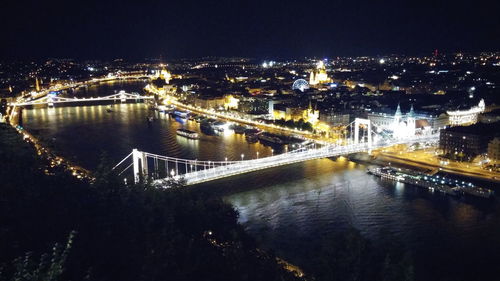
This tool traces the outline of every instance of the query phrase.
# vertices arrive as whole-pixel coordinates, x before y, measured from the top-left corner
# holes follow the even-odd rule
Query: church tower
[[[408,136],[414,136],[415,134],[415,127],[416,123],[414,109],[412,103],[410,111],[407,115],[407,122]]]
[[[35,90],[38,92],[41,90],[39,78],[38,80],[38,77],[36,77],[35,84]]]
[[[399,102],[393,119],[392,129],[393,131],[393,136],[396,138],[400,138],[402,134],[402,130],[403,131],[400,125],[402,120],[402,115],[400,107],[400,106]]]
[[[314,71],[311,71],[310,73],[309,84],[311,85],[315,85],[317,84],[315,79],[315,75]]]
[[[395,126],[398,126],[401,121],[402,114],[401,112],[400,105],[399,102],[394,116],[394,122]]]

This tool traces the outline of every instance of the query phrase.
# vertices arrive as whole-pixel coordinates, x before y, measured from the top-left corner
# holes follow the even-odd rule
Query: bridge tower
[[[53,107],[54,105],[54,99],[50,94],[47,98],[47,103],[49,107]]]
[[[369,119],[356,118],[354,124],[355,126],[354,143],[357,144],[359,143],[359,131],[360,125],[366,125],[367,127],[367,140],[369,148],[373,147],[372,146],[372,136],[371,123]]]
[[[144,152],[141,152],[134,148],[132,152],[133,164],[134,182],[137,183],[139,182],[141,175],[148,175],[148,171],[147,158]]]
[[[36,92],[40,92],[41,88],[40,86],[40,82],[38,78],[39,77],[36,77],[35,84],[35,88]]]
[[[412,103],[410,111],[407,115],[407,121],[408,137],[414,137],[415,135],[416,125],[415,114],[413,106],[413,104]]]

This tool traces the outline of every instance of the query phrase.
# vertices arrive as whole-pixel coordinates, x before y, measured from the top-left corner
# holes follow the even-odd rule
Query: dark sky
[[[8,0],[2,1],[0,17],[0,59],[24,59],[52,57],[91,58],[107,59],[123,57],[133,59],[162,56],[168,58],[214,56],[248,56],[262,59],[311,56],[324,57],[351,55],[416,54],[429,54],[436,48],[442,51],[475,51],[500,49],[500,1],[495,0],[453,1],[415,1],[411,0],[389,1],[334,0],[328,1],[311,0],[293,1],[192,1],[188,0],[166,1],[97,1],[93,0],[39,1]]]

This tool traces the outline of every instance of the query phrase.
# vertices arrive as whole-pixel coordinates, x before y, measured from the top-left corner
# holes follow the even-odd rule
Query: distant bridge
[[[138,182],[143,178],[152,178],[155,185],[166,187],[170,179],[183,180],[188,185],[196,184],[260,170],[316,159],[346,155],[359,152],[369,151],[373,149],[400,144],[412,144],[416,142],[435,141],[439,140],[439,134],[424,136],[415,136],[411,138],[396,140],[373,140],[370,120],[357,118],[349,126],[353,127],[353,131],[343,145],[323,145],[318,148],[316,142],[289,152],[268,157],[248,160],[244,160],[236,161],[215,161],[184,159],[153,154],[135,149],[114,167],[115,170],[126,165],[128,159],[132,159],[131,163],[118,174],[121,175],[132,166],[134,182]]]
[[[21,107],[25,106],[42,105],[54,106],[55,104],[74,103],[86,103],[90,102],[113,101],[117,101],[124,102],[133,100],[137,101],[142,100],[150,100],[155,98],[152,96],[146,96],[140,95],[136,93],[126,93],[125,91],[121,91],[116,94],[111,95],[102,97],[80,98],[75,98],[77,97],[70,98],[55,96],[48,95],[38,99],[26,102],[14,103],[11,105]]]

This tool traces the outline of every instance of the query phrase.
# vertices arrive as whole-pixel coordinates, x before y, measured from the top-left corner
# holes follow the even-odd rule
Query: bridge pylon
[[[147,176],[148,174],[148,169],[147,158],[144,152],[138,151],[137,149],[133,149],[132,153],[133,165],[134,181],[135,183],[139,183],[141,176]]]
[[[367,127],[367,139],[368,147],[371,148],[372,146],[372,136],[371,123],[369,119],[357,118],[356,117],[354,124],[355,125],[354,143],[357,144],[359,143],[359,133],[360,125],[366,125]]]

